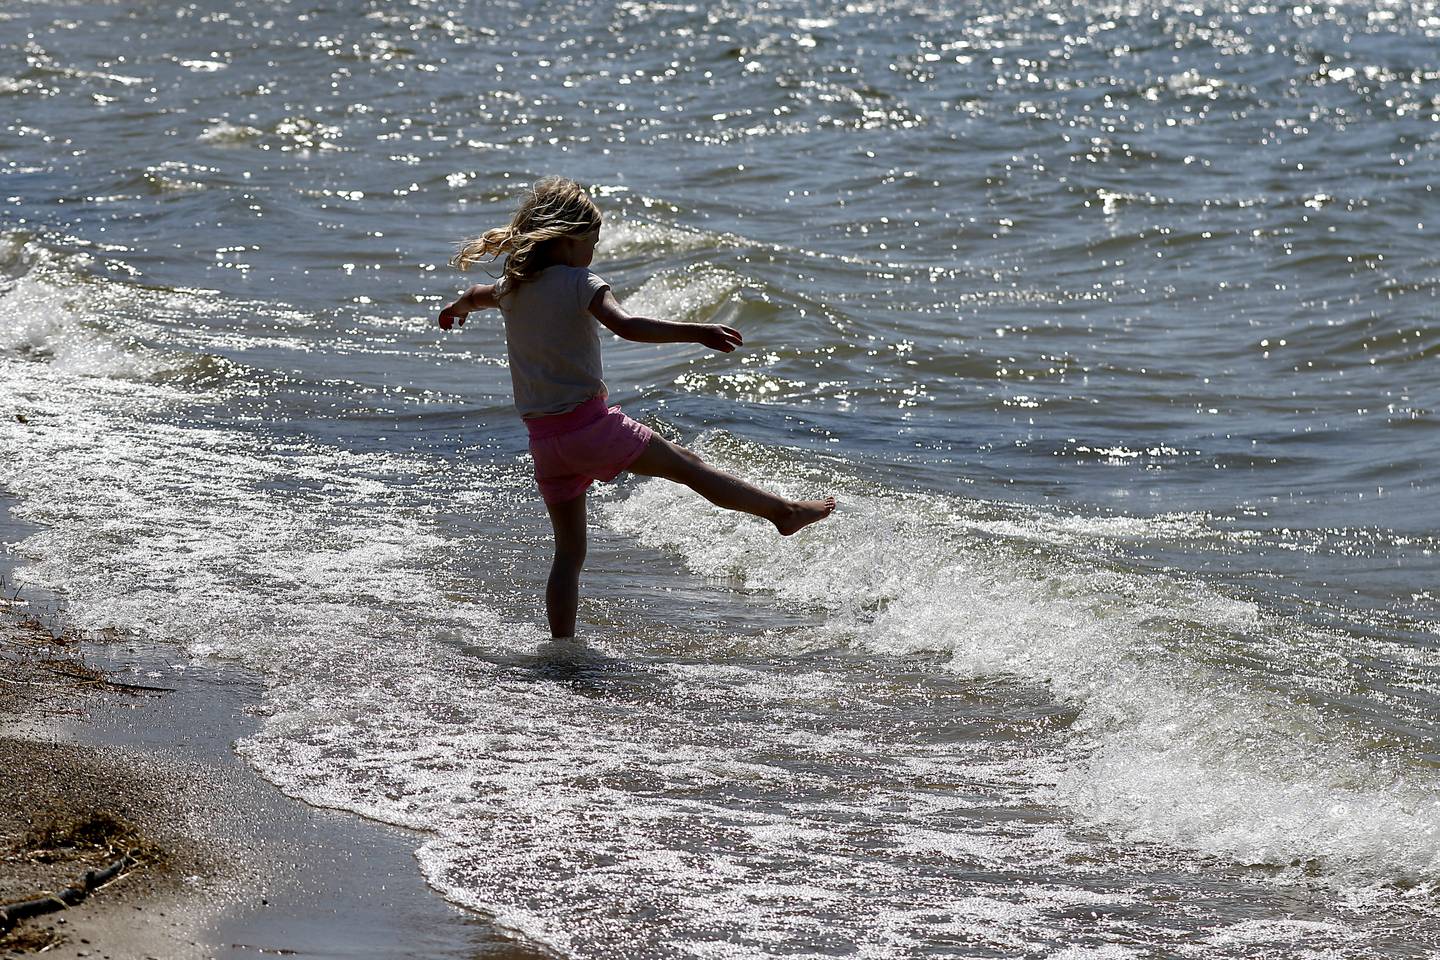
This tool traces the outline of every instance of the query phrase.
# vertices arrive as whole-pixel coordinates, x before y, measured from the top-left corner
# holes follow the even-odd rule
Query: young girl
[[[582,187],[566,178],[550,177],[534,183],[508,227],[493,229],[463,244],[451,264],[464,269],[484,259],[507,255],[499,282],[473,286],[439,313],[438,323],[445,331],[462,324],[472,311],[498,307],[503,317],[516,407],[527,426],[538,484],[554,528],[555,554],[546,589],[546,609],[553,637],[574,636],[580,572],[586,555],[586,491],[594,480],[611,481],[623,470],[684,483],[716,505],[766,518],[786,537],[832,513],[835,499],[794,501],[769,493],[710,466],[689,450],[670,443],[606,403],[607,388],[601,377],[601,351],[596,320],[624,339],[643,342],[694,342],[727,353],[743,343],[739,331],[719,324],[690,324],[629,315],[619,304],[606,282],[589,270],[601,230],[601,214]]]

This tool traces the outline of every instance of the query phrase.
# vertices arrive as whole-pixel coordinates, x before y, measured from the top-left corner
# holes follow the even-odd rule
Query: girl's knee
[[[578,575],[584,565],[587,551],[583,544],[577,547],[557,548],[552,563],[552,570],[570,572]]]

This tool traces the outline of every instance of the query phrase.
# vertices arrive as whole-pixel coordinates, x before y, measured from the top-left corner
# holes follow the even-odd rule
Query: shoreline
[[[0,813],[0,904],[27,900],[75,884],[117,851],[135,851],[137,863],[72,907],[21,921],[0,939],[0,956],[198,958],[279,955],[527,959],[554,955],[514,939],[485,919],[448,903],[426,885],[413,859],[414,833],[347,813],[315,808],[286,796],[251,769],[231,748],[257,724],[250,712],[262,698],[260,682],[237,667],[192,663],[178,650],[132,637],[96,638],[53,634],[50,614],[37,618],[7,594],[0,613],[0,761],[9,797]]]

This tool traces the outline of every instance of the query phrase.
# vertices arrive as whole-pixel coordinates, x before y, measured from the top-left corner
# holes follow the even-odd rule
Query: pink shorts
[[[605,396],[593,397],[573,410],[560,414],[524,420],[530,436],[529,447],[534,460],[536,477],[544,502],[548,505],[563,503],[583,494],[594,480],[611,481],[639,457],[654,433],[650,428],[624,415],[617,406],[607,408]]]

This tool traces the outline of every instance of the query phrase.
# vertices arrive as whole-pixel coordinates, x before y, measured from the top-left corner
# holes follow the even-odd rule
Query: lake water
[[[425,830],[417,867],[440,894],[568,957],[1422,957],[1440,948],[1440,559],[1440,309],[1440,3],[900,2],[630,3],[0,3],[0,435],[0,482],[39,531],[18,544],[27,582],[60,592],[76,625],[136,632],[259,671],[268,684],[261,732],[237,746],[264,776],[303,800]],[[506,220],[524,183],[552,172],[590,183],[607,219],[595,267],[634,313],[738,325],[748,342],[736,355],[606,340],[606,380],[625,411],[742,475],[792,493],[839,497],[836,517],[788,540],[659,480],[595,488],[579,646],[547,642],[540,603],[550,538],[511,398],[498,316],[440,335],[432,314],[469,281],[444,266],[456,240]]]

